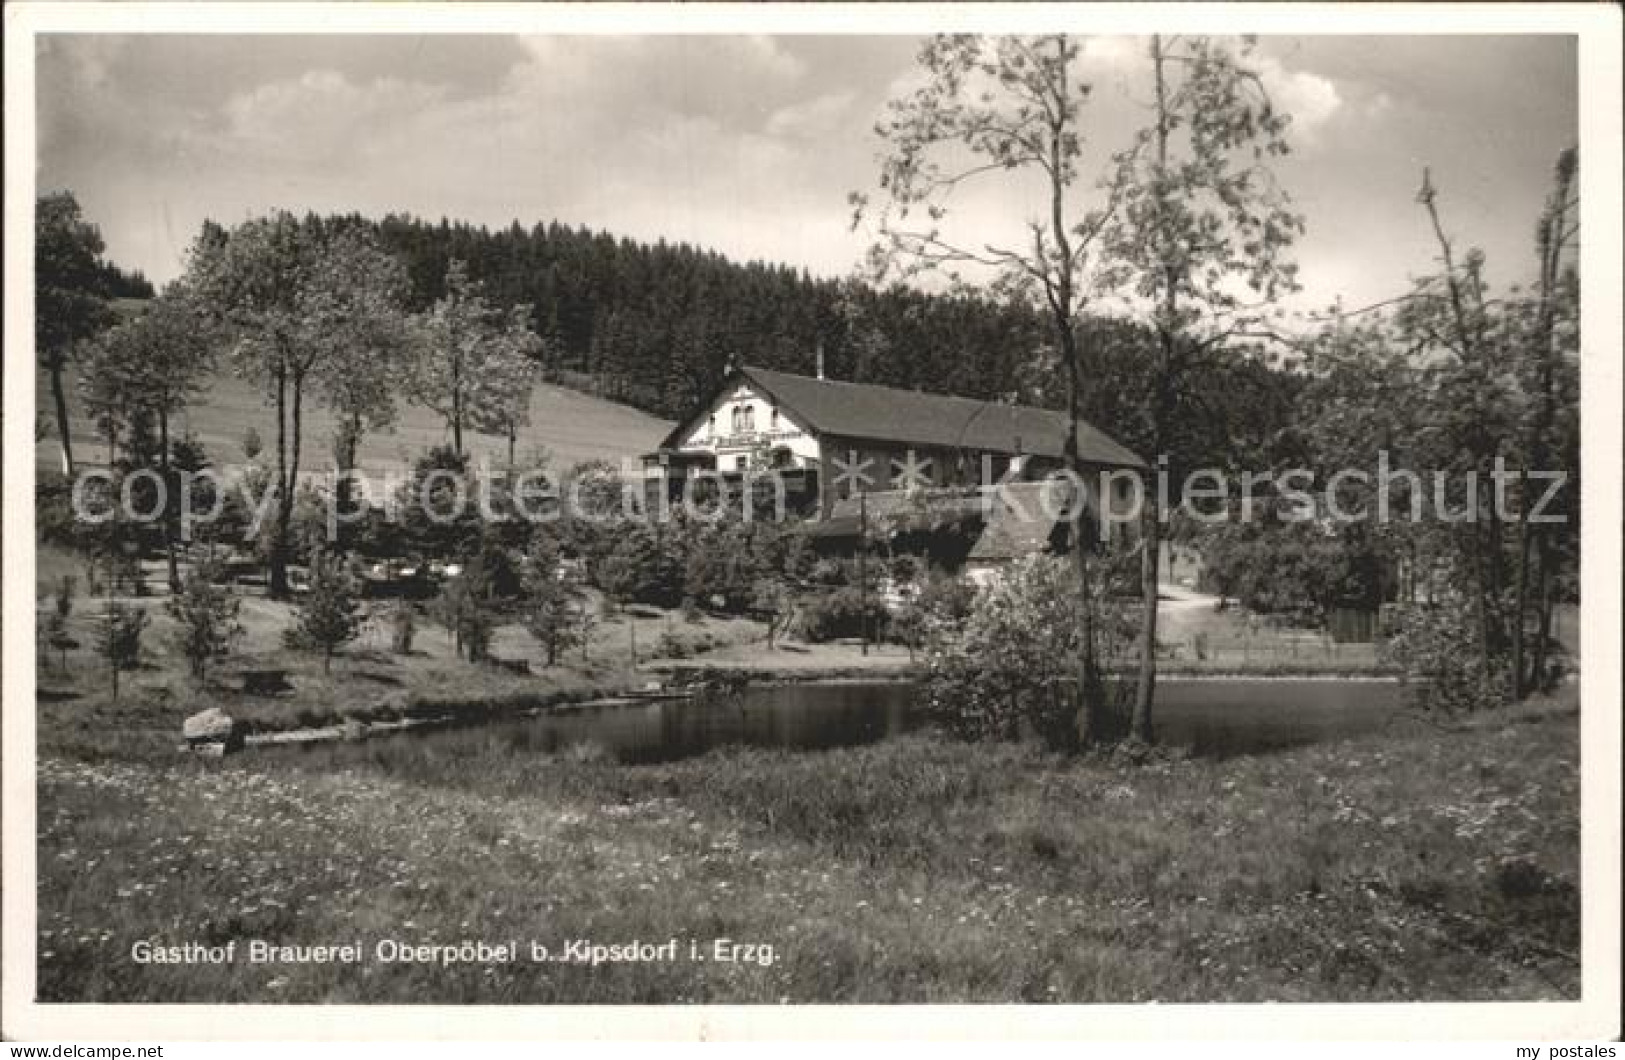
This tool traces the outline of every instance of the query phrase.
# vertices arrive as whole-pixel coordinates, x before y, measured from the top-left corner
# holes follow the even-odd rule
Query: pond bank
[[[436,747],[414,739],[276,759],[244,755],[222,764],[42,755],[38,770],[39,999],[49,1002],[225,1002],[272,997],[289,1003],[745,1003],[1537,1001],[1579,997],[1579,747],[1572,689],[1559,702],[1485,714],[1460,730],[1381,733],[1270,754],[1220,759],[1157,759],[1136,768],[1101,757],[1059,758],[1027,746],[962,744],[921,734],[813,755],[738,748],[630,770],[588,755],[552,755],[481,740]],[[135,939],[170,937],[176,924],[301,946],[395,932],[404,939],[525,939],[728,938],[774,948],[771,965],[515,963],[451,969],[405,964],[138,965],[126,958]],[[222,889],[219,867],[231,866],[242,881]]]

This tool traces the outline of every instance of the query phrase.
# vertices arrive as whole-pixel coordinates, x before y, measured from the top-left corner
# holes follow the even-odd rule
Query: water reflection
[[[897,682],[827,682],[749,688],[736,695],[590,706],[497,724],[496,729],[431,732],[414,738],[438,741],[497,740],[515,749],[552,752],[578,745],[595,745],[626,763],[680,759],[726,745],[812,750],[869,743],[924,725],[913,686]],[[1389,682],[1333,680],[1224,680],[1220,681],[1164,681],[1157,689],[1157,730],[1161,743],[1189,747],[1195,754],[1218,757],[1267,752],[1378,729],[1394,717],[1399,704],[1399,687]]]

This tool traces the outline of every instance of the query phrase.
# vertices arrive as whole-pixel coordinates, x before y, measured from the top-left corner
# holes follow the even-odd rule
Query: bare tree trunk
[[[282,558],[282,594],[287,595],[289,591],[286,569],[291,536],[291,518],[295,502],[301,453],[302,409],[302,391],[303,373],[296,369],[291,375],[290,381],[292,396],[289,424],[289,453],[286,465],[286,481],[278,512],[278,530],[277,555]]]
[[[1164,318],[1158,326],[1161,365],[1152,382],[1150,417],[1153,462],[1162,443],[1165,407],[1164,395],[1173,389],[1176,338],[1172,330],[1177,324],[1178,267],[1171,262],[1173,251],[1165,225],[1165,182],[1168,164],[1168,145],[1171,132],[1161,36],[1154,34],[1151,45],[1155,80],[1156,112],[1158,250],[1165,267],[1160,312]],[[1161,513],[1154,471],[1147,479],[1141,523],[1141,576],[1142,614],[1139,669],[1131,726],[1132,736],[1149,743],[1154,738],[1153,713],[1157,665],[1157,592],[1160,557]]]
[[[174,485],[170,472],[170,452],[168,410],[160,410],[158,414],[160,451],[159,457],[161,477],[164,495],[163,530],[165,543],[168,581],[172,595],[181,592],[176,551],[175,511],[180,498],[169,495]]]
[[[454,352],[452,379],[452,407],[451,422],[454,452],[460,457],[463,453],[462,414],[461,371],[460,357]]]
[[[1427,210],[1445,266],[1446,280],[1459,354],[1463,362],[1471,363],[1476,359],[1475,333],[1468,320],[1460,282],[1455,268],[1452,247],[1442,227],[1435,201],[1437,193],[1431,184],[1430,174],[1424,169],[1424,180],[1419,199]],[[1493,671],[1491,613],[1489,599],[1492,583],[1491,572],[1487,565],[1486,547],[1479,531],[1479,522],[1475,511],[1467,536],[1472,557],[1477,603],[1477,617],[1481,672],[1486,678]],[[1483,448],[1475,445],[1475,474],[1480,470]],[[1500,542],[1495,540],[1494,547],[1499,550]]]
[[[1548,671],[1548,659],[1554,603],[1551,593],[1550,567],[1552,562],[1549,540],[1543,534],[1538,537],[1538,550],[1539,574],[1536,598],[1539,602],[1539,614],[1530,683],[1530,687],[1543,687]]]
[[[1078,746],[1087,746],[1100,738],[1100,696],[1099,664],[1095,654],[1094,605],[1089,558],[1094,539],[1089,527],[1088,494],[1084,486],[1084,469],[1079,456],[1078,423],[1081,401],[1081,374],[1075,325],[1076,293],[1073,285],[1071,236],[1066,223],[1065,143],[1068,130],[1068,82],[1064,40],[1056,40],[1056,73],[1055,98],[1048,111],[1050,203],[1049,226],[1059,264],[1044,285],[1057,343],[1067,373],[1069,426],[1065,446],[1067,466],[1079,491],[1071,531],[1072,558],[1078,603],[1074,667],[1076,686],[1074,726]],[[1044,260],[1041,242],[1034,257]]]
[[[74,463],[72,453],[68,416],[63,379],[63,357],[55,356],[50,359],[51,385],[59,436],[62,470],[65,477],[71,479],[74,473]]]
[[[1526,653],[1526,628],[1529,605],[1530,573],[1532,550],[1532,526],[1528,517],[1528,478],[1527,468],[1520,471],[1518,542],[1518,564],[1513,613],[1512,642],[1512,697],[1519,702],[1526,697],[1530,687],[1525,671]]]
[[[1542,220],[1539,239],[1540,265],[1539,307],[1537,340],[1540,359],[1538,382],[1539,403],[1529,430],[1525,456],[1530,465],[1544,471],[1548,453],[1548,437],[1555,415],[1553,336],[1556,324],[1556,288],[1560,278],[1562,252],[1569,238],[1566,229],[1575,169],[1575,156],[1565,151],[1558,159],[1556,186]],[[1519,543],[1520,559],[1513,647],[1514,667],[1514,698],[1521,699],[1544,678],[1551,605],[1549,594],[1549,554],[1547,535],[1531,523],[1526,468],[1520,476]],[[1526,633],[1524,619],[1530,602],[1528,588],[1532,546],[1540,561],[1539,630],[1534,666],[1526,678],[1524,667]]]
[[[1157,673],[1157,630],[1158,578],[1160,559],[1160,509],[1154,489],[1148,489],[1142,517],[1141,566],[1141,589],[1143,614],[1140,635],[1140,661],[1131,728],[1132,736],[1149,744],[1154,736],[1152,714]]]
[[[286,554],[290,504],[287,453],[287,376],[285,367],[280,365],[275,369],[277,426],[277,513],[270,553],[269,594],[275,598],[285,598],[289,592]]]

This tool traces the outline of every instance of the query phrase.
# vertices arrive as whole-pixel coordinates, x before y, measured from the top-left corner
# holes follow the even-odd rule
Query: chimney
[[[825,369],[824,350],[821,338],[816,345],[816,378],[820,380],[825,379]]]

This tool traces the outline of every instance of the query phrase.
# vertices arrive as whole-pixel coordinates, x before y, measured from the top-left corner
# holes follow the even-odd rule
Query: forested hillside
[[[731,361],[811,374],[820,343],[830,377],[990,398],[1035,397],[1022,386],[1035,349],[1043,340],[1042,323],[1031,311],[972,297],[933,295],[900,288],[878,293],[856,282],[818,279],[791,267],[754,262],[743,264],[686,244],[648,244],[554,223],[492,231],[464,223],[430,222],[394,214],[377,223],[352,216],[341,221],[371,226],[407,262],[416,310],[441,297],[448,261],[462,258],[496,301],[531,306],[535,330],[543,337],[549,375],[562,382],[668,417],[680,416],[706,397]]]

